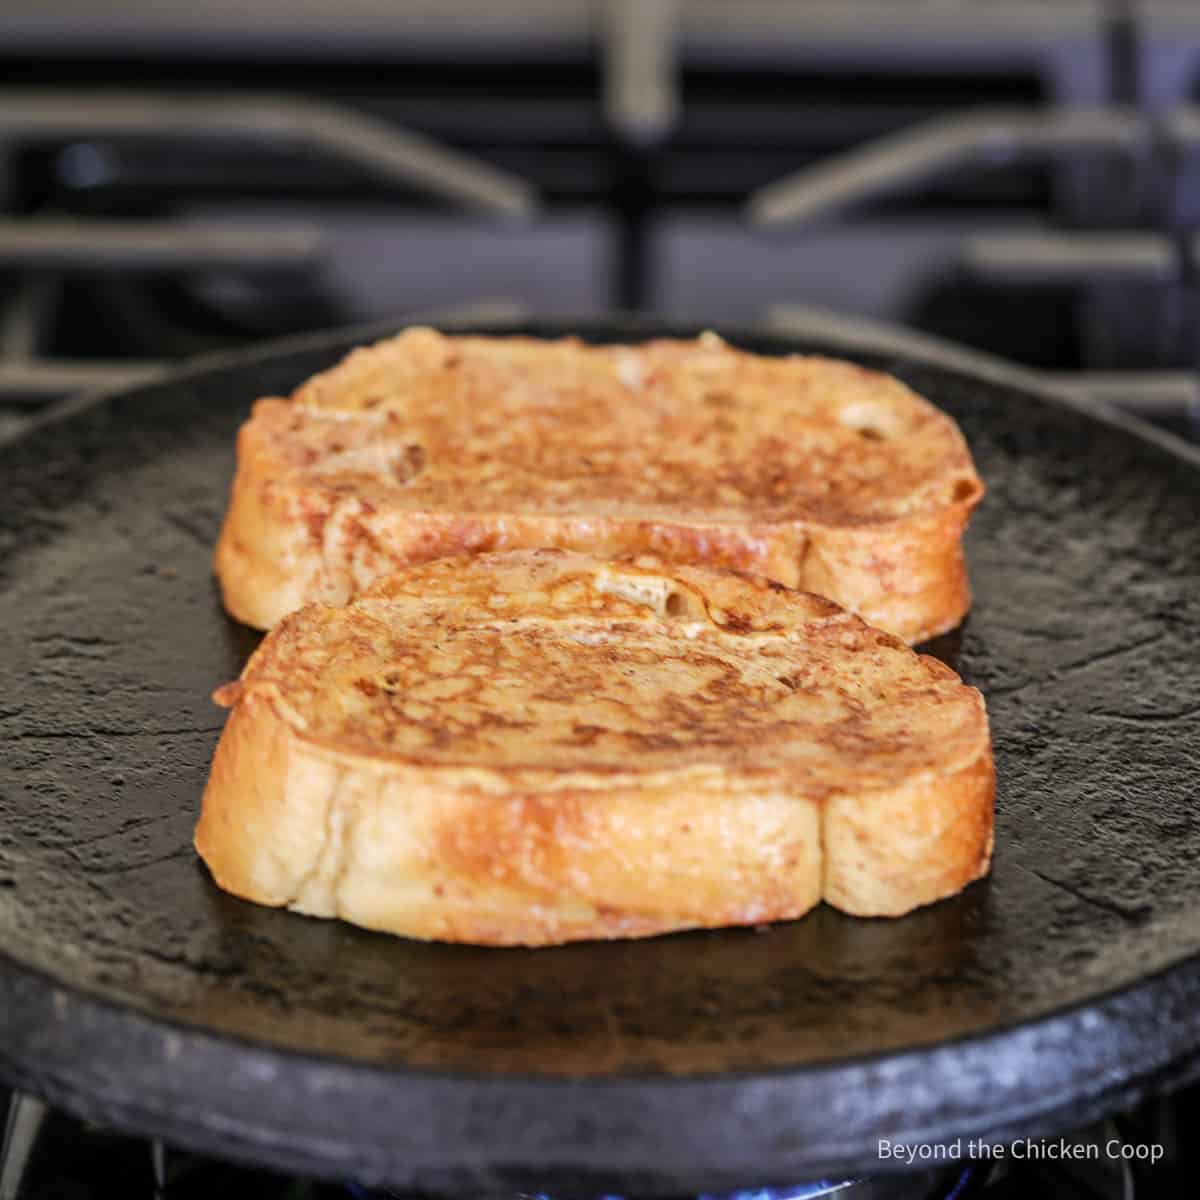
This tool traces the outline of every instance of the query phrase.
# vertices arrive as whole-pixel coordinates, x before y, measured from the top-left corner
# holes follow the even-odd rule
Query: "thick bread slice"
[[[737,351],[710,334],[694,342],[660,341],[639,346],[589,347],[576,340],[455,338],[416,328],[350,356],[285,399],[260,399],[238,437],[238,469],[215,561],[227,608],[238,619],[265,629],[308,600],[343,604],[390,570],[443,556],[546,545],[614,557],[651,552],[665,559],[747,571],[826,596],[912,643],[957,625],[970,602],[961,544],[963,528],[984,490],[955,423],[891,376],[822,358],[768,358]]]
[[[849,914],[896,915],[955,892],[987,871],[992,843],[993,770],[984,700],[947,668],[822,599],[758,579],[647,559],[614,562],[549,549],[446,559],[397,573],[345,608],[310,605],[281,622],[219,699],[233,707],[215,756],[196,836],[197,848],[221,886],[244,898],[422,939],[536,945],[797,918],[823,898]]]

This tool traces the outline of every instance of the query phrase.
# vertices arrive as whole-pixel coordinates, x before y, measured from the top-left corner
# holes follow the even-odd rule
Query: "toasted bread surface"
[[[637,346],[587,346],[574,339],[451,337],[418,327],[352,355],[285,398],[260,399],[238,437],[238,469],[215,561],[227,607],[237,618],[264,629],[308,600],[343,604],[390,570],[440,557],[507,549],[556,547],[613,557],[650,552],[667,559],[748,571],[825,595],[911,643],[955,625],[970,604],[960,536],[983,488],[955,423],[894,378],[844,362],[818,358],[771,358],[738,351],[710,334],[694,342],[656,341]]]
[[[616,561],[546,549],[445,559],[396,573],[344,608],[312,604],[285,619],[264,641],[239,680],[219,694],[233,709],[216,754],[195,842],[220,885],[245,898],[419,938],[494,944],[547,944],[800,917],[823,897],[848,913],[896,915],[957,891],[987,871],[991,848],[993,773],[983,698],[948,669],[825,600],[758,579],[650,558]]]

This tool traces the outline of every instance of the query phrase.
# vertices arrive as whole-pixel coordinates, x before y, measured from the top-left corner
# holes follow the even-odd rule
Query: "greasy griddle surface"
[[[213,687],[237,675],[258,637],[224,616],[209,568],[232,470],[234,435],[255,396],[284,392],[343,353],[351,337],[313,343],[144,388],[49,425],[0,452],[0,947],[13,978],[30,968],[124,1009],[302,1055],[484,1078],[577,1076],[587,1080],[804,1070],[865,1055],[883,1055],[1020,1025],[1096,998],[1200,952],[1200,848],[1197,636],[1200,631],[1200,470],[1180,456],[1052,401],[936,366],[862,355],[863,362],[893,371],[960,421],[989,491],[967,537],[975,607],[965,627],[933,648],[987,695],[1000,780],[993,876],[957,898],[896,921],[860,921],[826,910],[764,932],[733,930],[530,952],[424,945],[237,902],[214,887],[190,847],[191,832],[223,714],[208,700]],[[730,336],[751,350],[829,352],[830,346]],[[26,1070],[10,1044],[3,1056],[10,1072]]]

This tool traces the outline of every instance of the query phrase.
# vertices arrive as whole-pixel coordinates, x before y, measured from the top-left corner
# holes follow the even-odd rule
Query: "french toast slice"
[[[641,554],[750,572],[823,595],[913,644],[957,625],[971,603],[961,543],[966,521],[984,490],[955,422],[894,378],[839,360],[766,357],[738,351],[714,336],[630,346],[588,346],[575,339],[453,337],[414,327],[389,340],[351,353],[341,364],[301,385],[289,399],[262,398],[239,433],[237,472],[215,562],[228,612],[250,625],[265,629],[307,601],[344,603],[391,570],[440,557],[507,549],[554,547],[615,557]]]
[[[238,680],[215,697],[232,708],[215,755],[194,843],[220,886],[246,899],[420,939],[529,946],[795,919],[823,900],[850,914],[895,916],[956,892],[988,871],[992,842],[993,767],[984,699],[948,668],[819,597],[729,572],[642,559],[614,561],[544,549],[444,559],[398,572],[345,607],[308,604],[269,632]]]

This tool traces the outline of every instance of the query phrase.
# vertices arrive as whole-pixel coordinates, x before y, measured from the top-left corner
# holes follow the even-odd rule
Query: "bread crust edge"
[[[667,562],[726,569],[766,577],[792,588],[822,595],[913,645],[957,626],[970,608],[971,598],[962,539],[969,515],[984,493],[981,482],[964,498],[945,507],[883,522],[842,526],[809,523],[721,525],[590,517],[577,519],[515,514],[382,513],[360,502],[287,480],[264,447],[256,446],[248,424],[238,439],[238,468],[213,563],[227,611],[238,620],[264,631],[309,600],[343,605],[387,573],[438,558],[496,550],[551,548],[615,557],[653,553]]]
[[[237,701],[218,745],[195,836],[195,846],[220,887],[242,898],[417,939],[489,945],[545,946],[580,940],[640,937],[698,928],[764,924],[803,916],[821,900],[853,915],[894,917],[952,895],[987,872],[992,852],[994,769],[988,743],[975,760],[951,772],[909,780],[879,791],[810,798],[780,781],[727,777],[680,784],[647,775],[644,787],[623,782],[548,792],[447,767],[400,763],[323,746],[292,726],[271,696],[252,691]]]

